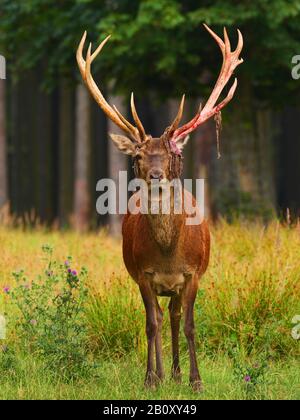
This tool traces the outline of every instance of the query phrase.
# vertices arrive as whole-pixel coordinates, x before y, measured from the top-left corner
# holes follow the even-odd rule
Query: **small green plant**
[[[14,377],[16,370],[17,360],[15,354],[15,352],[12,346],[8,346],[3,344],[1,345],[0,346],[0,368],[2,373],[5,372],[5,374],[9,374]]]
[[[265,353],[260,355],[255,362],[247,362],[245,358],[241,357],[241,352],[236,349],[231,352],[233,363],[233,372],[234,376],[238,381],[243,383],[245,390],[247,398],[251,398],[254,394],[258,385],[268,384],[267,374],[268,368],[268,357]]]
[[[53,250],[49,245],[45,245],[41,248],[45,254],[46,266],[43,274],[38,276],[35,280],[29,281],[23,270],[12,273],[18,285],[10,291],[11,302],[18,308],[18,316],[14,321],[17,335],[25,351],[43,357],[48,367],[53,373],[62,375],[67,379],[85,375],[91,372],[92,364],[89,360],[87,329],[85,318],[85,308],[88,292],[84,282],[87,276],[87,271],[84,267],[78,272],[72,268],[72,258],[68,257],[64,264],[53,260]]]

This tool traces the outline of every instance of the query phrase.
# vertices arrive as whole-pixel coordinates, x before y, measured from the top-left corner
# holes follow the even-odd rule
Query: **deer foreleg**
[[[158,330],[158,325],[156,307],[156,297],[153,292],[148,282],[144,281],[139,284],[140,290],[143,300],[146,312],[146,332],[148,345],[147,366],[145,381],[145,386],[152,387],[156,385],[159,379],[155,372],[154,365],[154,354],[156,337]]]
[[[181,296],[175,296],[171,298],[169,305],[170,322],[171,326],[172,346],[172,367],[171,374],[173,379],[177,382],[181,382],[181,374],[179,362],[179,332],[180,328],[181,310]]]
[[[156,299],[156,305],[157,313],[156,311],[158,327],[155,341],[156,357],[156,373],[158,377],[162,380],[164,376],[163,362],[162,347],[162,340],[161,336],[162,328],[163,317],[163,313],[159,305],[157,298]]]
[[[183,294],[183,300],[184,326],[184,332],[187,339],[189,351],[190,363],[190,383],[195,391],[202,391],[202,384],[198,368],[196,356],[195,346],[194,319],[194,305],[197,293],[198,286],[198,282],[196,278],[195,278],[187,284]]]

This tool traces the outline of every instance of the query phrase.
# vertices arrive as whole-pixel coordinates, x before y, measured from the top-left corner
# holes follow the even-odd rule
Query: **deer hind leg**
[[[156,374],[161,381],[164,377],[163,361],[162,346],[162,339],[161,335],[162,331],[163,313],[159,305],[157,298],[156,299],[156,311],[157,321],[158,327],[155,341],[156,357]]]
[[[172,348],[172,362],[171,375],[173,379],[177,382],[181,382],[181,372],[179,362],[179,332],[180,328],[181,310],[181,296],[175,296],[170,299],[169,308],[170,322],[171,326]]]
[[[143,300],[146,312],[146,331],[148,347],[147,361],[147,365],[145,381],[145,387],[155,387],[159,381],[159,379],[154,370],[154,354],[156,337],[158,330],[157,312],[156,303],[156,297],[147,281],[144,281],[139,284],[140,290]]]
[[[187,339],[189,352],[190,362],[190,383],[194,391],[202,391],[203,389],[202,383],[199,372],[197,363],[195,346],[195,342],[194,335],[195,337],[194,316],[194,305],[197,293],[198,285],[197,277],[195,278],[187,284],[183,294],[183,299],[184,327],[184,332]]]

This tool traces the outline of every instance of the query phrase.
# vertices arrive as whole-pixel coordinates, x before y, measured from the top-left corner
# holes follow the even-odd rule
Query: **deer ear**
[[[176,145],[181,152],[183,149],[186,145],[189,140],[190,136],[188,134],[186,137],[182,138],[177,141],[176,140]]]
[[[110,136],[112,140],[118,149],[122,152],[128,155],[134,155],[136,152],[134,143],[127,137],[122,135],[114,134],[110,134]]]

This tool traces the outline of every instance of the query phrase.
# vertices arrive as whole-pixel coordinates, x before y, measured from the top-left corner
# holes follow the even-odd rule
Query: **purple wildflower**
[[[8,294],[10,290],[10,286],[7,286],[3,287],[3,292]]]
[[[251,382],[251,378],[250,375],[246,375],[244,378],[244,381],[247,383]]]
[[[73,276],[77,276],[77,271],[76,270],[72,270],[72,274]]]
[[[68,267],[70,266],[70,263],[67,259],[64,263],[65,266]]]
[[[37,325],[37,320],[33,319],[31,319],[30,322],[30,324],[34,326]]]
[[[69,267],[68,272],[69,273],[73,272],[72,271]]]

